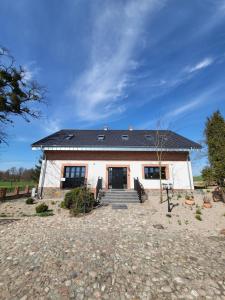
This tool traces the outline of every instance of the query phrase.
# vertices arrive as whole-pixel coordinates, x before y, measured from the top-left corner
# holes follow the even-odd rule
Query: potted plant
[[[212,207],[211,200],[209,197],[205,196],[203,198],[203,207],[206,208],[211,208]]]
[[[185,199],[185,204],[190,205],[194,205],[195,204],[194,197],[195,196],[191,195],[186,194]]]

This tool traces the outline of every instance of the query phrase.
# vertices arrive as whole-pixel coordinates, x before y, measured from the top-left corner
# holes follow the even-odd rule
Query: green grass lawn
[[[8,193],[9,191],[13,191],[17,186],[21,188],[21,190],[25,189],[25,188],[28,184],[30,188],[36,186],[36,183],[33,181],[15,181],[17,182],[13,181],[1,181],[0,179],[0,188],[7,188]]]
[[[193,176],[193,180],[194,182],[197,181],[203,181],[203,179],[201,175],[197,176]]]

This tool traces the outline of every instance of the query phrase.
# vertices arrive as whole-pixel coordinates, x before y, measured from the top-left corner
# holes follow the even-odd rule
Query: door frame
[[[123,165],[115,164],[117,165],[113,164],[107,164],[106,166],[106,170],[105,181],[106,185],[105,188],[108,189],[109,189],[108,182],[108,168],[127,168],[127,189],[130,189],[130,165]]]

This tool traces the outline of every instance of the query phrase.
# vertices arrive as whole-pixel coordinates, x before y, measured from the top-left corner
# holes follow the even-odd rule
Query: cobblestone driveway
[[[113,210],[109,207],[103,207],[84,217],[78,218],[72,218],[63,214],[45,218],[32,217],[0,225],[0,299],[19,299],[23,300],[36,299],[166,299],[225,299],[225,238],[221,235],[204,234],[188,231],[185,227],[178,230],[171,230],[168,225],[165,229],[158,229],[153,227],[151,210],[139,205],[129,206],[129,210]]]

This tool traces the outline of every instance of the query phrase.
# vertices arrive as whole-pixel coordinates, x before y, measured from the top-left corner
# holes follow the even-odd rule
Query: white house
[[[39,190],[43,197],[53,197],[62,196],[65,190],[85,184],[95,193],[99,177],[101,180],[103,190],[114,189],[126,189],[130,190],[134,189],[134,179],[138,179],[145,190],[157,190],[160,186],[160,164],[162,183],[172,183],[174,190],[191,190],[194,188],[193,184],[192,169],[189,154],[191,150],[200,149],[200,145],[190,140],[171,131],[139,130],[110,130],[106,128],[103,130],[62,130],[34,143],[31,149],[38,150],[42,150],[44,154],[39,184]]]

